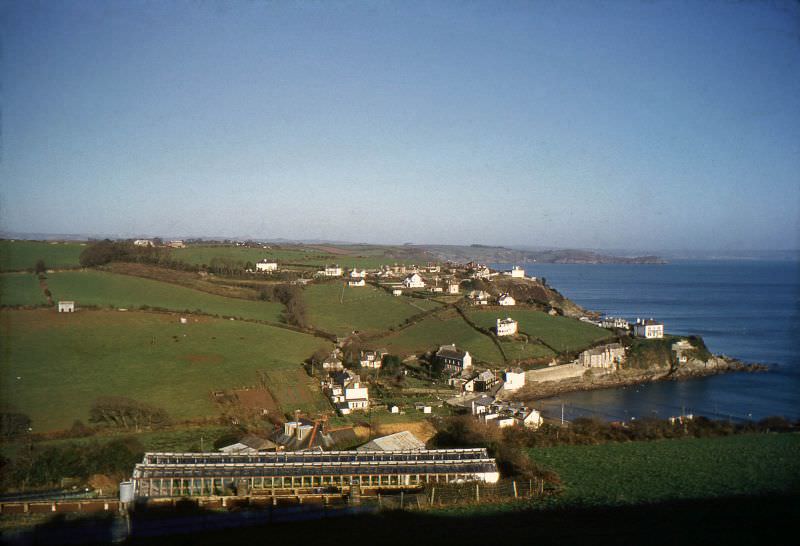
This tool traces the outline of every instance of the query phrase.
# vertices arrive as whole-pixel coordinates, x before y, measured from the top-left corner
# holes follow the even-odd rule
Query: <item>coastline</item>
[[[748,363],[723,355],[714,355],[707,362],[695,361],[674,369],[658,368],[644,370],[634,369],[624,369],[600,374],[585,374],[579,378],[572,378],[559,381],[549,381],[526,384],[523,388],[509,397],[513,400],[531,402],[567,393],[616,388],[665,381],[678,381],[702,378],[721,374],[738,372],[761,373],[770,370],[766,364]]]

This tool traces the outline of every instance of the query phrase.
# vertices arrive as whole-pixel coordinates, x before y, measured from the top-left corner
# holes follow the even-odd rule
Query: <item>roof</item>
[[[239,443],[243,444],[251,448],[259,450],[272,449],[276,448],[276,444],[267,439],[263,438],[253,435],[248,435],[241,439]]]
[[[390,451],[413,450],[425,450],[425,444],[408,431],[402,431],[393,434],[377,438],[358,448],[357,451]]]
[[[437,357],[450,358],[458,359],[462,359],[466,356],[467,352],[459,349],[454,345],[445,345],[440,347],[436,354]]]

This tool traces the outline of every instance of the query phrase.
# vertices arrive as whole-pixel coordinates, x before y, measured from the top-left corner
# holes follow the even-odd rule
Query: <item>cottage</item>
[[[473,270],[471,277],[475,279],[490,279],[492,276],[491,270],[487,267],[481,266]]]
[[[622,329],[626,330],[630,329],[630,324],[626,320],[622,318],[612,317],[604,317],[601,321],[601,325],[603,328],[616,329]]]
[[[424,282],[418,273],[414,273],[403,280],[403,285],[407,288],[424,288],[425,284]]]
[[[340,356],[340,351],[332,351],[321,363],[322,369],[326,371],[340,371],[344,369],[343,362]]]
[[[484,371],[469,380],[464,385],[464,391],[469,392],[485,392],[490,390],[498,381],[496,375],[490,371]]]
[[[638,337],[643,337],[647,339],[659,339],[664,337],[664,327],[663,323],[650,319],[644,320],[638,319],[634,327],[634,335]]]
[[[58,313],[71,313],[75,311],[75,301],[58,301]]]
[[[355,278],[351,278],[348,282],[348,286],[351,287],[362,287],[366,286],[366,283],[364,278],[360,278],[356,279]]]
[[[525,383],[525,372],[520,368],[513,368],[505,371],[505,381],[503,389],[507,391],[515,391],[523,387]]]
[[[256,271],[261,272],[272,272],[277,271],[278,267],[277,262],[269,261],[266,258],[256,263]]]
[[[452,282],[448,284],[448,294],[454,295],[459,293],[460,289],[460,286],[458,282]]]
[[[398,414],[400,413],[400,409],[398,406],[394,405],[390,407],[390,413],[394,414]]]
[[[511,336],[516,334],[518,330],[518,322],[508,316],[507,318],[503,319],[498,318],[496,321],[496,332],[498,337],[507,336]]]
[[[367,274],[365,269],[360,271],[357,269],[352,269],[349,274],[350,278],[355,279],[361,279],[366,278]]]
[[[384,349],[377,350],[364,350],[360,351],[359,361],[361,368],[379,369],[382,365],[382,359],[388,352]]]
[[[471,300],[474,305],[487,305],[490,295],[488,292],[481,290],[474,290],[470,291],[467,297]]]
[[[683,364],[688,362],[690,356],[694,351],[694,347],[687,339],[682,339],[678,341],[673,343],[671,347],[673,353],[677,362]]]
[[[514,306],[516,303],[514,298],[508,293],[505,293],[500,295],[497,301],[498,305],[503,306]]]
[[[472,367],[472,358],[468,351],[458,349],[454,344],[440,346],[435,356],[438,361],[443,363],[445,370],[455,373]]]
[[[615,369],[625,360],[625,351],[623,346],[618,343],[612,343],[600,347],[596,347],[582,352],[578,358],[578,363],[585,367],[592,368]]]

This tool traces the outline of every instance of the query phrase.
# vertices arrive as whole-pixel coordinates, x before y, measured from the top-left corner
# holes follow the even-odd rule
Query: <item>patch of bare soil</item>
[[[409,431],[420,440],[426,442],[435,435],[436,430],[430,422],[426,421],[409,422],[389,423],[381,424],[377,426],[373,436],[383,436],[403,431]]]

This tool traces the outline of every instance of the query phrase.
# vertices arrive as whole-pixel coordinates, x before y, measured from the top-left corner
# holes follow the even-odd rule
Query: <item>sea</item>
[[[589,416],[620,422],[645,417],[662,418],[690,414],[740,422],[778,415],[800,420],[800,263],[792,261],[675,261],[665,264],[525,264],[526,275],[546,279],[547,284],[587,309],[627,319],[654,318],[663,321],[668,334],[702,336],[712,353],[728,355],[743,361],[768,364],[769,371],[762,373],[731,373],[698,379],[656,382],[650,384],[567,394],[538,402],[536,406],[548,417],[570,419]],[[494,269],[509,270],[513,264],[491,264]]]

